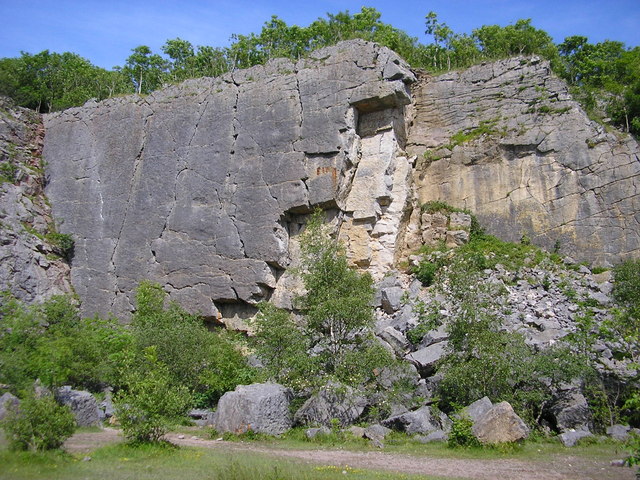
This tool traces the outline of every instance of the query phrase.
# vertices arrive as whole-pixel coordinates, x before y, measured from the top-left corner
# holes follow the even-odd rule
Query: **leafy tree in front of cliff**
[[[107,385],[118,386],[118,371],[125,353],[131,346],[131,336],[116,320],[81,319],[77,309],[69,297],[55,296],[40,305],[27,306],[5,294],[2,298],[0,309],[0,383],[10,384],[15,393],[28,390],[33,381],[38,378],[48,386],[72,385],[98,392]]]
[[[348,385],[377,390],[377,375],[385,368],[399,368],[392,356],[374,340],[372,332],[373,322],[373,289],[371,277],[350,267],[340,243],[330,235],[327,226],[323,224],[324,213],[317,210],[310,219],[300,239],[302,258],[300,273],[306,292],[298,298],[297,303],[303,317],[299,322],[294,322],[290,314],[267,305],[263,306],[257,322],[257,353],[265,365],[267,375],[297,389],[305,389],[319,386],[333,379]]]
[[[166,295],[160,285],[144,280],[139,286],[136,295],[137,308],[132,319],[133,334],[137,356],[142,361],[149,348],[153,348],[155,357],[162,364],[166,366],[168,374],[174,384],[185,386],[195,395],[202,406],[212,405],[225,392],[234,388],[241,383],[246,384],[252,382],[254,374],[228,334],[209,331],[197,316],[188,313],[174,302],[165,307]]]

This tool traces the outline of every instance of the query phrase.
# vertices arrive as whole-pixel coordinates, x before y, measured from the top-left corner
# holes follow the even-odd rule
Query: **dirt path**
[[[357,452],[342,450],[303,450],[281,449],[251,443],[208,440],[189,435],[169,434],[168,440],[178,445],[224,450],[233,453],[249,452],[282,458],[295,459],[314,464],[329,465],[392,471],[402,473],[433,475],[460,479],[483,480],[634,480],[634,475],[631,469],[623,467],[613,467],[606,461],[568,455],[557,455],[538,461],[530,461],[514,459],[496,459],[488,460],[437,458],[378,452]],[[74,452],[87,452],[104,445],[123,440],[116,429],[106,429],[102,432],[80,433],[70,438],[65,445],[68,450]]]

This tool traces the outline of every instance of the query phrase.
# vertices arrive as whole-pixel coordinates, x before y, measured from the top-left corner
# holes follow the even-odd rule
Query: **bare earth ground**
[[[514,459],[495,459],[489,460],[437,458],[378,452],[357,452],[342,450],[302,450],[273,448],[249,443],[214,440],[206,440],[186,435],[170,434],[167,439],[177,445],[217,449],[236,453],[249,452],[282,458],[295,459],[309,463],[391,471],[402,473],[431,475],[478,480],[634,480],[635,476],[631,468],[611,466],[608,461],[562,454],[555,455],[539,461],[530,461]],[[118,430],[107,428],[100,432],[79,433],[70,438],[65,445],[66,449],[71,452],[88,452],[106,444],[122,441]]]

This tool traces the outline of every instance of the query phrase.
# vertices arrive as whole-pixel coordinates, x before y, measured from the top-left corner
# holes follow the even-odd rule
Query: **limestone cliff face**
[[[44,179],[40,157],[43,132],[40,116],[34,112],[14,105],[5,98],[0,98],[0,291],[8,292],[25,303],[41,302],[54,295],[72,293],[69,277],[69,265],[56,253],[56,249],[47,240],[46,235],[54,230],[50,209],[43,194]]]
[[[536,59],[515,58],[434,77],[423,77],[414,89],[407,150],[418,157],[414,178],[417,201],[441,200],[476,213],[480,221],[489,231],[506,240],[518,241],[523,234],[530,236],[533,242],[550,250],[555,246],[577,260],[605,264],[615,263],[626,257],[637,257],[640,253],[640,167],[638,143],[629,136],[605,132],[601,126],[592,122],[570,96],[564,83],[551,74],[548,63]],[[409,234],[407,242],[409,248],[415,246],[417,240]]]
[[[132,289],[145,277],[163,284],[173,299],[206,316],[217,317],[233,310],[233,304],[251,304],[269,297],[289,261],[289,231],[297,229],[295,214],[309,212],[314,205],[352,209],[358,219],[380,214],[368,201],[387,196],[386,176],[378,177],[389,169],[396,146],[393,121],[403,124],[403,106],[410,102],[408,85],[416,79],[394,52],[359,40],[322,50],[297,63],[281,60],[219,78],[189,81],[142,98],[128,96],[45,116],[48,193],[56,218],[63,220],[61,229],[77,238],[71,277],[86,314],[111,312],[125,316],[133,309]],[[351,185],[366,181],[375,177],[369,197],[357,201],[350,193]],[[368,161],[384,148],[385,160]],[[362,146],[360,128],[372,141]]]
[[[389,50],[360,40],[321,50],[296,63],[284,59],[218,78],[188,81],[144,97],[117,98],[46,116],[45,156],[47,161],[48,195],[62,231],[77,239],[71,277],[86,314],[112,312],[125,318],[134,306],[133,289],[142,278],[161,282],[174,300],[207,317],[229,319],[264,298],[288,307],[293,281],[285,271],[295,259],[295,236],[314,205],[327,209],[353,263],[380,278],[421,242],[419,203],[437,199],[475,211],[489,231],[507,239],[519,239],[523,233],[552,248],[558,239],[563,252],[581,259],[610,262],[639,253],[640,214],[638,145],[633,140],[606,133],[590,122],[542,61],[518,59],[477,66],[465,72],[417,79],[404,62]]]

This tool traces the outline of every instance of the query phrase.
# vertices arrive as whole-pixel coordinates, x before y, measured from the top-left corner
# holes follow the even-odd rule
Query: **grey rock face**
[[[442,200],[457,207],[471,209],[488,232],[508,241],[517,241],[524,232],[532,241],[551,250],[557,241],[562,251],[579,261],[586,260],[599,264],[614,263],[625,257],[637,257],[640,249],[640,230],[637,223],[640,199],[635,193],[640,183],[639,144],[629,136],[617,137],[591,121],[570,96],[566,85],[552,74],[548,63],[534,58],[515,58],[474,66],[462,72],[452,72],[430,78],[421,78],[412,90],[414,108],[408,133],[407,152],[418,157],[413,179],[418,191],[419,203],[434,200]],[[470,139],[451,147],[451,137],[458,132],[468,134]],[[479,135],[482,124],[485,134]]]
[[[433,373],[436,364],[446,353],[446,349],[448,342],[443,341],[420,349],[407,355],[405,358],[416,366],[422,375],[426,377]]]
[[[335,418],[342,427],[350,425],[358,419],[367,405],[367,400],[356,392],[351,387],[335,384],[330,384],[319,391],[318,393],[311,396],[294,415],[295,424],[330,426]]]
[[[508,402],[501,402],[494,405],[474,422],[473,428],[473,432],[480,442],[484,444],[489,444],[510,443],[526,439],[529,433],[529,429],[520,417],[516,414],[511,406]]]
[[[579,430],[589,431],[591,423],[591,411],[585,398],[580,389],[579,385],[575,383],[562,385],[555,397],[554,402],[550,410],[555,419],[557,428],[561,432],[569,431],[574,429]]]
[[[3,420],[7,415],[10,410],[14,409],[19,408],[20,402],[18,398],[8,392],[0,396],[0,420]]]
[[[0,184],[0,290],[9,292],[21,301],[28,303],[39,303],[54,295],[71,293],[70,268],[60,257],[53,246],[45,240],[44,235],[51,232],[53,223],[50,210],[44,195],[44,177],[41,170],[41,158],[43,131],[40,116],[29,110],[14,106],[9,100],[0,96],[0,163],[7,173],[2,173],[3,180]]]
[[[292,427],[291,416],[289,412],[289,405],[292,395],[290,390],[280,385],[268,383],[264,384],[240,385],[232,392],[227,392],[220,398],[217,409],[214,415],[212,424],[218,432],[230,432],[239,434],[249,431],[271,435],[280,435]]]
[[[55,398],[60,404],[69,406],[75,418],[77,425],[82,427],[89,426],[95,426],[100,424],[100,411],[95,397],[90,392],[73,390],[70,386],[62,386],[55,393]]]
[[[289,230],[297,214],[311,211],[313,205],[334,206],[346,185],[345,170],[357,160],[358,116],[381,110],[401,109],[410,102],[407,84],[416,79],[394,52],[364,41],[354,41],[319,50],[296,63],[282,59],[214,79],[191,80],[144,97],[116,98],[45,116],[45,155],[47,159],[48,192],[56,219],[63,220],[61,230],[76,237],[76,253],[71,277],[86,314],[112,312],[125,318],[134,307],[132,293],[138,282],[146,278],[162,283],[169,296],[194,312],[213,318],[225,315],[221,307],[233,303],[249,305],[269,297],[281,272],[289,265]]]

